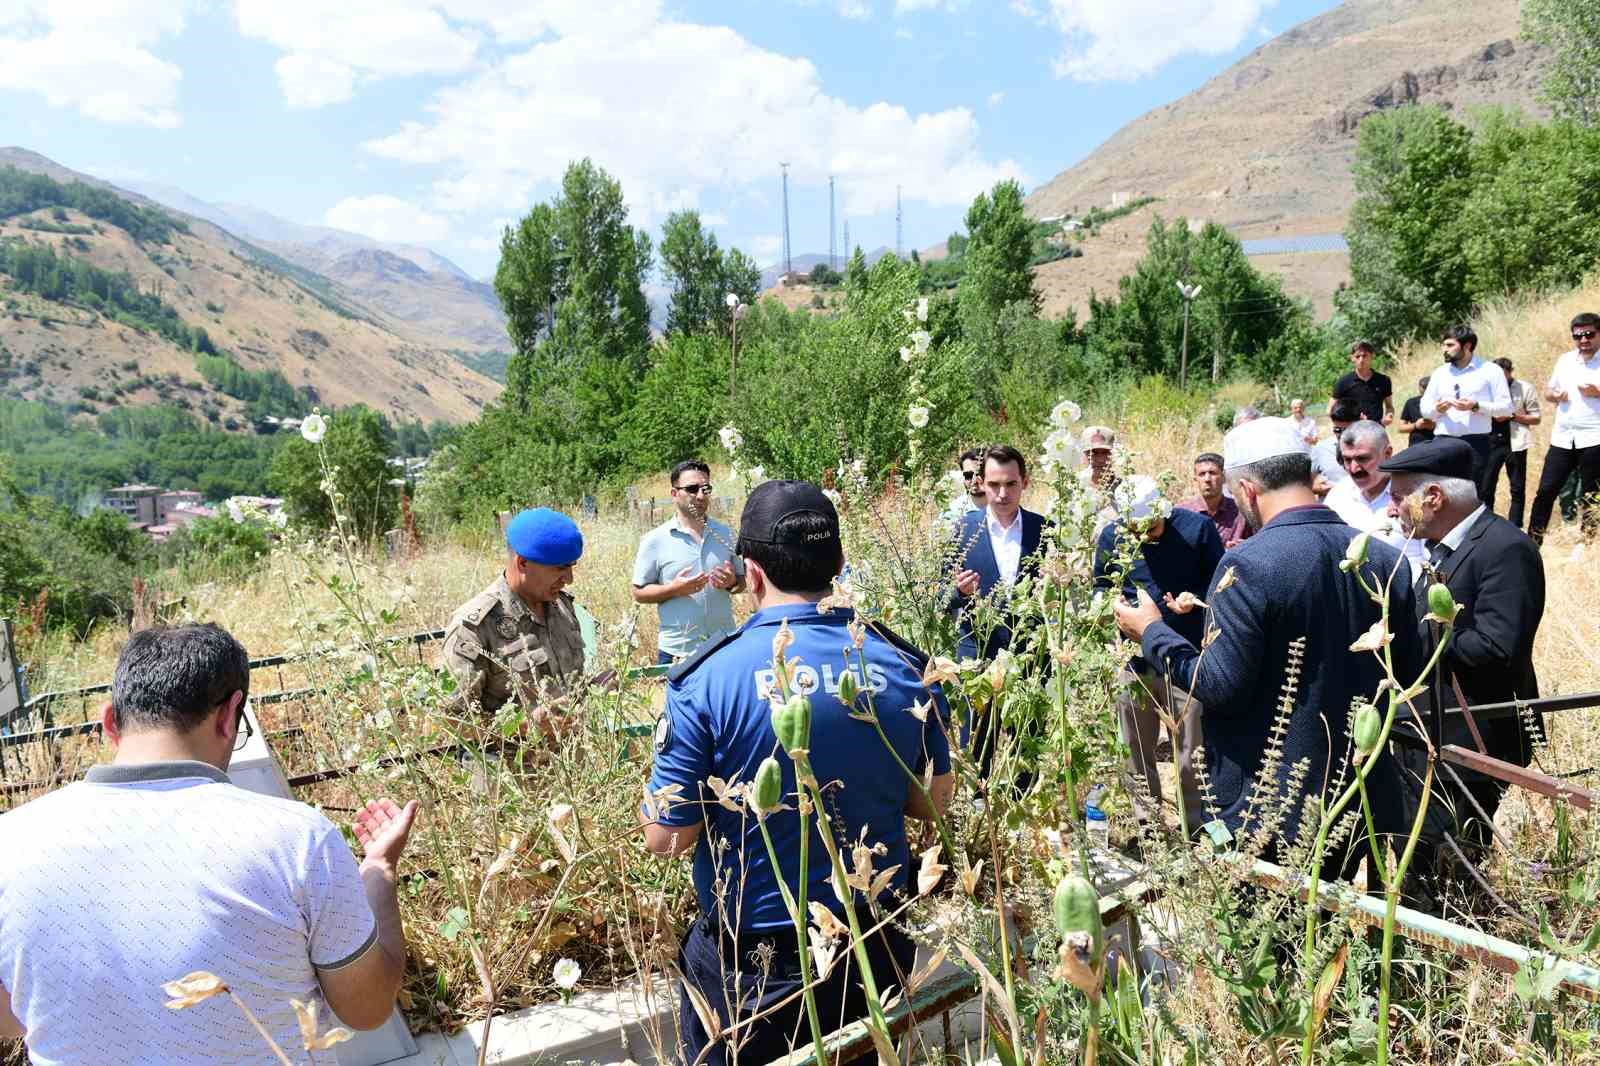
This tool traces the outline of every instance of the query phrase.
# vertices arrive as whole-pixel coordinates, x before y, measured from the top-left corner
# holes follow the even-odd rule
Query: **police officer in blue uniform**
[[[646,827],[646,845],[659,856],[692,856],[700,914],[683,939],[678,961],[684,977],[725,1030],[793,996],[792,1002],[714,1042],[686,990],[679,1007],[683,1061],[724,1064],[734,1043],[741,1062],[765,1063],[808,1041],[797,939],[777,879],[795,893],[804,874],[809,900],[844,912],[831,886],[831,864],[812,818],[807,871],[799,870],[800,831],[793,763],[780,751],[770,718],[774,691],[773,640],[785,624],[793,639],[784,658],[798,661],[794,682],[813,702],[809,761],[829,803],[835,837],[844,849],[859,842],[879,848],[874,869],[899,868],[881,902],[911,894],[915,867],[906,831],[906,816],[931,820],[953,792],[943,695],[922,683],[925,656],[879,626],[852,626],[852,610],[818,607],[844,563],[837,513],[818,487],[798,481],[769,481],[752,491],[742,515],[737,546],[757,610],[743,627],[707,645],[670,672],[666,711],[658,724],[650,792],[657,797],[676,786],[678,797]],[[752,781],[763,758],[777,753],[787,807],[765,818],[781,870],[773,869],[754,814],[736,803],[724,806],[707,783],[713,776],[730,785]],[[867,1015],[866,1001],[853,959],[841,959],[815,990],[821,1023],[825,1032]],[[899,930],[887,927],[867,940],[878,988],[903,985],[914,964],[915,944]],[[854,718],[837,694],[845,670],[871,698],[892,753],[871,723]],[[931,764],[933,784],[925,797],[900,763],[920,777]],[[858,653],[852,628],[865,637]],[[858,914],[867,913],[858,893]]]

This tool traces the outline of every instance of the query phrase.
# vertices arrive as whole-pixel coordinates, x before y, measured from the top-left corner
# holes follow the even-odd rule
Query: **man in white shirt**
[[[1520,530],[1524,519],[1527,455],[1532,439],[1530,427],[1541,423],[1541,412],[1537,392],[1531,384],[1514,377],[1514,365],[1509,358],[1502,357],[1494,361],[1505,374],[1512,403],[1511,414],[1494,419],[1490,459],[1480,491],[1482,501],[1489,511],[1494,511],[1500,470],[1505,470],[1510,497],[1507,519]]]
[[[110,765],[92,767],[87,777],[0,817],[0,1037],[25,1036],[32,1063],[161,1066],[276,1062],[259,1033],[225,995],[177,1011],[165,1007],[162,985],[199,970],[213,973],[249,1008],[279,1046],[297,1054],[304,1045],[291,998],[316,1006],[324,1000],[341,1021],[360,1029],[377,1028],[390,1016],[405,967],[406,943],[396,900],[397,867],[418,807],[373,799],[358,815],[354,829],[366,852],[359,867],[337,828],[309,806],[236,788],[224,773],[241,736],[250,671],[244,648],[215,624],[135,632],[121,653],[101,723],[117,754]]]
[[[986,451],[982,467],[987,509],[966,515],[956,532],[950,559],[950,594],[945,606],[957,619],[959,630],[958,653],[964,658],[991,659],[1011,643],[1010,613],[1002,607],[1019,575],[1035,572],[1044,524],[1043,516],[1021,507],[1021,499],[1028,486],[1026,462],[1020,452],[1008,445],[995,445]],[[999,618],[974,619],[974,609],[981,600],[990,600],[1002,606]],[[979,632],[986,620],[992,626],[986,635]]]
[[[1357,406],[1349,400],[1338,400],[1331,405],[1330,418],[1332,429],[1330,436],[1311,446],[1309,450],[1313,476],[1313,491],[1320,498],[1325,498],[1332,487],[1347,480],[1348,475],[1340,459],[1339,450],[1339,439],[1344,430],[1361,418]]]
[[[1543,395],[1548,402],[1557,404],[1555,423],[1529,519],[1528,534],[1537,543],[1542,541],[1557,497],[1574,471],[1578,473],[1583,534],[1586,538],[1594,535],[1598,523],[1593,494],[1600,490],[1600,315],[1584,312],[1572,318],[1571,333],[1576,347],[1559,358]]]
[[[1493,418],[1511,415],[1511,399],[1504,372],[1497,366],[1476,356],[1477,335],[1468,327],[1459,324],[1446,333],[1442,341],[1443,366],[1433,372],[1422,399],[1421,410],[1435,422],[1434,436],[1458,437],[1472,448],[1474,456],[1473,479],[1481,493],[1490,453]]]
[[[1406,537],[1389,515],[1391,500],[1390,475],[1379,470],[1379,465],[1392,457],[1393,450],[1384,427],[1376,422],[1364,419],[1346,428],[1338,439],[1341,461],[1348,476],[1329,491],[1324,501],[1345,523],[1361,531],[1372,533],[1399,549],[1412,569],[1407,582],[1414,582],[1427,558],[1427,551],[1420,540]]]

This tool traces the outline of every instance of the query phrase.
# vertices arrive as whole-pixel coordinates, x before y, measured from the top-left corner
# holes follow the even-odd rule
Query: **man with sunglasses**
[[[101,723],[115,756],[85,777],[0,817],[0,1038],[26,1036],[32,1062],[179,1065],[268,1060],[260,1035],[268,1033],[281,1048],[301,1047],[301,1032],[290,997],[326,1006],[347,1026],[375,1029],[390,1016],[406,965],[406,940],[396,899],[397,870],[418,806],[376,798],[359,809],[353,830],[365,853],[359,864],[336,825],[306,804],[250,792],[232,783],[226,771],[245,734],[249,665],[244,647],[218,625],[190,625],[137,631],[121,651]],[[261,1034],[225,997],[178,1012],[163,1005],[162,985],[196,971],[214,972],[261,1024]]]
[[[971,512],[984,510],[988,504],[982,477],[983,458],[987,449],[981,446],[966,449],[960,456],[958,462],[964,492],[949,505],[944,514],[945,521],[957,525]]]
[[[659,628],[657,662],[661,666],[687,657],[709,640],[735,628],[731,595],[744,589],[744,565],[734,552],[735,539],[730,527],[708,516],[713,488],[707,463],[693,458],[674,465],[670,477],[674,516],[644,536],[637,551],[632,582],[632,596],[637,603],[658,605]]]
[[[559,690],[584,670],[584,647],[575,602],[564,590],[573,580],[574,568],[583,551],[583,536],[571,518],[546,507],[521,511],[506,525],[507,560],[496,580],[452,615],[445,637],[444,659],[459,685],[455,707],[475,705],[490,714],[513,699],[527,707],[529,724],[552,736],[557,723],[551,712]]]
[[[1591,495],[1600,490],[1600,315],[1584,312],[1571,319],[1571,334],[1576,347],[1559,358],[1544,392],[1545,400],[1558,405],[1554,428],[1530,514],[1528,533],[1535,543],[1541,543],[1555,503],[1568,479],[1577,472],[1583,536],[1591,537],[1600,523]]]

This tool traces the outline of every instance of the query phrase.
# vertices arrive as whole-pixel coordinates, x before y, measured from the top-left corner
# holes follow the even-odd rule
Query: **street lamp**
[[[1186,388],[1187,376],[1187,350],[1190,312],[1193,301],[1202,291],[1202,286],[1198,284],[1192,286],[1186,285],[1182,281],[1175,283],[1184,301],[1184,310],[1183,333],[1180,370],[1180,388]]]

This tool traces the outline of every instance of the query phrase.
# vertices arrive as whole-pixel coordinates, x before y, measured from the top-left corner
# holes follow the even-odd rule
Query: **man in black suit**
[[[1418,583],[1419,613],[1428,611],[1426,589],[1435,580],[1446,584],[1461,609],[1430,686],[1431,707],[1457,708],[1463,699],[1469,707],[1538,697],[1538,686],[1532,659],[1535,636],[1544,609],[1545,579],[1539,550],[1524,532],[1480,503],[1473,479],[1474,453],[1466,443],[1454,437],[1438,437],[1400,452],[1379,467],[1391,475],[1392,512],[1408,534],[1423,539],[1430,550],[1428,566]],[[1487,847],[1491,830],[1477,814],[1477,806],[1492,820],[1507,784],[1492,778],[1456,768],[1476,807],[1461,792],[1448,772],[1438,771],[1426,834],[1437,844],[1439,832],[1451,832]],[[1535,715],[1528,723],[1520,716],[1478,722],[1487,755],[1526,767],[1543,732]],[[1443,743],[1477,748],[1470,729],[1462,716],[1446,716]],[[1439,640],[1439,624],[1422,619],[1424,641],[1429,655]]]
[[[958,655],[964,659],[990,659],[1009,646],[1013,636],[1008,615],[1004,611],[984,633],[974,626],[974,607],[981,598],[1002,603],[1019,577],[1037,574],[1039,548],[1046,519],[1021,507],[1021,498],[1028,485],[1025,459],[1015,448],[1001,444],[986,450],[981,471],[988,507],[965,515],[958,529],[953,554],[953,592],[946,607],[957,620],[959,629]]]

